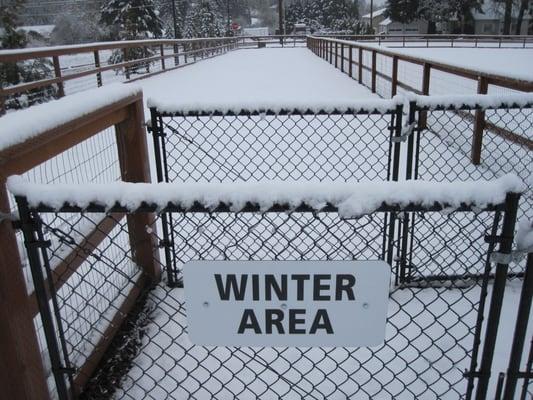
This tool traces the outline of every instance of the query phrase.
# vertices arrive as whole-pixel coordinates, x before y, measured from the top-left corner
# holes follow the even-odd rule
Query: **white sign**
[[[193,344],[231,346],[319,346],[323,347],[334,346],[375,346],[384,343],[390,279],[390,266],[383,261],[191,261],[184,265],[184,281],[189,337]]]

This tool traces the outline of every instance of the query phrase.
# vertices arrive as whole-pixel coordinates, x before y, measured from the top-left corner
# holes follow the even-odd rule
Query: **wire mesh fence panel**
[[[188,336],[187,311],[183,288],[170,287],[162,283],[149,292],[139,318],[112,348],[101,367],[107,374],[96,374],[85,396],[112,392],[115,399],[134,399],[148,397],[156,399],[180,398],[318,398],[453,399],[463,398],[466,390],[464,371],[470,369],[478,314],[483,312],[479,305],[482,290],[487,281],[469,280],[462,263],[485,266],[489,245],[477,249],[467,231],[482,214],[469,212],[441,213],[418,211],[418,219],[441,219],[440,225],[428,224],[425,242],[419,244],[416,251],[425,250],[427,256],[423,261],[427,270],[438,270],[443,259],[432,255],[438,251],[465,280],[451,280],[448,285],[439,286],[421,276],[416,285],[391,281],[385,341],[383,345],[371,348],[227,347],[199,346],[192,344]],[[389,214],[380,212],[353,219],[343,219],[335,212],[300,212],[289,209],[285,212],[172,212],[176,257],[179,267],[191,260],[343,260],[384,259],[382,230],[384,217]],[[108,322],[127,292],[137,285],[133,271],[137,271],[129,246],[122,241],[127,234],[126,218],[107,213],[101,214],[118,222],[111,234],[95,250],[89,246],[84,249],[90,256],[72,279],[56,293],[69,356],[75,367],[103,331],[103,320]],[[67,233],[43,227],[45,238],[59,237],[66,242],[82,226],[93,223],[94,214],[81,212]],[[408,259],[413,250],[405,246],[401,233],[391,244],[393,276],[397,274],[403,259]],[[450,232],[461,238],[456,242],[440,243],[441,232]],[[95,270],[104,281],[92,282],[86,273],[88,269]],[[91,296],[103,299],[98,307],[86,300]],[[54,212],[51,218],[72,221],[60,212]],[[466,257],[461,242],[475,249]],[[394,220],[400,220],[404,212],[393,212]],[[79,307],[71,306],[75,297]],[[443,245],[441,249],[434,248],[437,242]],[[495,212],[485,212],[495,218]]]
[[[495,108],[484,109],[484,127],[482,131],[480,164],[476,165],[472,162],[476,121],[476,107],[471,108],[459,106],[455,109],[435,110],[427,111],[427,128],[418,133],[415,173],[416,179],[443,181],[483,179],[493,179],[511,173],[521,178],[527,188],[522,196],[518,216],[519,220],[527,220],[533,218],[533,188],[532,184],[533,170],[533,124],[531,107],[511,108],[503,105]],[[524,273],[524,262],[511,268],[513,273]],[[484,240],[483,235],[478,235],[478,244],[482,244]],[[454,240],[453,236],[448,239]]]
[[[363,179],[388,180],[390,173],[390,153],[394,119],[393,110],[384,114],[331,113],[276,115],[265,112],[246,115],[200,116],[158,116],[154,125],[158,125],[160,132],[155,135],[164,135],[161,152],[164,159],[165,180],[169,182],[192,181],[212,182],[260,180],[319,180],[359,181]]]

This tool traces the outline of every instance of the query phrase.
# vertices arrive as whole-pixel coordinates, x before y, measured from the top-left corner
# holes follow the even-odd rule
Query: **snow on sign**
[[[184,265],[184,280],[190,340],[197,345],[245,346],[296,346],[300,347],[315,346],[375,346],[384,342],[391,267],[383,261],[191,261]]]

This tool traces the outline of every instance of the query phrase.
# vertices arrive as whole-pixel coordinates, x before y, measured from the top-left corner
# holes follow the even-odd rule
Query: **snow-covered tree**
[[[162,33],[162,24],[155,7],[153,0],[111,0],[102,7],[101,18],[102,23],[108,26],[112,40],[133,40],[154,38],[161,37]],[[124,61],[124,55],[127,60],[131,60],[149,57],[153,53],[147,48],[131,48],[126,50],[125,54],[120,50],[114,51],[109,59],[109,63],[118,63]],[[132,72],[137,72],[141,67],[148,69],[150,64],[144,64],[128,69]]]
[[[163,36],[167,38],[184,38],[185,24],[188,13],[190,9],[190,2],[187,0],[174,0],[175,5],[176,25],[174,28],[174,19],[172,7],[173,7],[172,1],[166,0],[157,0],[156,4],[159,15],[162,22],[163,32]],[[173,31],[176,28],[176,32]]]
[[[216,5],[211,1],[203,0],[192,6],[185,20],[185,37],[191,38],[212,37],[219,37],[224,35],[226,29],[223,16],[218,12]]]
[[[110,0],[107,4],[103,6],[101,14],[101,21],[112,29],[117,39],[124,40],[146,39],[149,38],[160,37],[162,33],[162,24],[160,19],[157,14],[153,0]]]
[[[358,14],[357,3],[347,0],[297,0],[288,6],[286,12],[286,17],[287,31],[291,32],[295,23],[304,23],[313,31],[340,31],[356,33],[361,29],[362,25],[357,22]]]
[[[50,77],[51,69],[51,62],[45,59],[36,59],[33,60],[15,63],[0,63],[0,83],[3,87],[6,86],[16,85],[21,83],[41,80]],[[18,17],[21,9],[24,5],[24,0],[15,0],[12,4],[0,6],[0,48],[5,49],[14,49],[27,47],[27,39],[25,34],[22,30],[18,29],[19,23]],[[54,85],[33,89],[21,94],[7,98],[5,108],[20,108],[29,106],[33,104],[46,101],[56,95],[58,89]]]

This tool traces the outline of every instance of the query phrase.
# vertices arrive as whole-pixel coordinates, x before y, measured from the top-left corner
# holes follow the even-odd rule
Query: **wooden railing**
[[[307,37],[307,47],[317,55],[329,62],[363,85],[363,71],[367,71],[370,75],[370,83],[366,84],[373,93],[377,93],[377,79],[382,79],[390,83],[391,90],[388,95],[395,96],[400,88],[413,93],[424,95],[429,95],[430,91],[432,71],[439,71],[450,74],[459,80],[465,78],[477,82],[477,94],[488,94],[490,85],[517,91],[529,92],[533,91],[533,81],[528,81],[451,65],[395,52],[394,49],[380,48],[362,43],[336,39],[319,37]],[[473,120],[472,161],[473,165],[479,165],[481,161],[481,151],[483,131],[487,126],[484,110],[476,110]],[[412,83],[402,81],[399,75],[399,61],[423,68],[420,77],[420,89],[413,87]],[[378,55],[390,60],[391,66],[390,74],[379,70],[377,60]],[[424,113],[421,114],[420,126],[424,127],[426,123]],[[370,54],[370,64],[365,64],[365,58],[366,54]],[[386,93],[380,93],[381,96],[388,97]],[[346,62],[348,66],[346,71]]]
[[[197,60],[224,53],[235,48],[244,40],[240,37],[225,38],[187,39],[180,40],[164,39],[94,43],[79,45],[9,50],[0,51],[0,63],[14,63],[44,58],[51,59],[53,66],[51,70],[53,76],[38,80],[0,88],[0,114],[5,111],[5,101],[10,96],[16,96],[33,89],[47,88],[51,85],[57,85],[57,97],[62,97],[66,94],[65,83],[88,76],[94,76],[96,86],[102,86],[105,81],[102,74],[107,71],[123,71],[126,80],[131,81],[139,78],[143,78],[178,68],[184,64],[188,64]],[[92,58],[92,62],[71,68],[62,64],[61,57],[84,53]],[[116,63],[102,62],[102,51],[122,51],[123,61]],[[148,56],[129,60],[133,51],[141,49],[141,54],[151,54]],[[132,70],[146,67],[146,72],[141,75],[134,76]],[[168,62],[169,58],[173,63]]]
[[[127,97],[42,133],[31,139],[0,151],[0,210],[3,217],[0,224],[0,280],[2,331],[0,346],[1,359],[6,365],[2,365],[0,387],[5,398],[16,399],[50,399],[45,373],[33,320],[40,312],[35,292],[28,293],[23,274],[23,268],[15,231],[9,218],[10,207],[5,178],[11,175],[22,174],[55,157],[98,134],[110,126],[115,128],[117,152],[122,180],[133,182],[150,182],[150,172],[145,130],[142,97],[141,93]],[[116,311],[99,342],[74,377],[74,389],[76,393],[80,392],[95,369],[122,322],[144,287],[159,281],[160,275],[155,231],[147,232],[145,226],[154,226],[154,215],[141,214],[126,216],[130,242],[136,263],[143,271]],[[52,285],[57,291],[90,255],[90,250],[97,247],[124,217],[115,214],[113,218],[106,218],[96,224],[62,260],[54,269]]]
[[[368,42],[372,42],[380,44],[385,43],[392,44],[396,47],[455,47],[465,45],[469,47],[496,47],[501,48],[505,47],[522,48],[533,47],[533,35],[483,35],[441,34],[410,35],[405,34],[369,35],[324,35],[320,34],[314,36],[326,37],[343,40]]]

